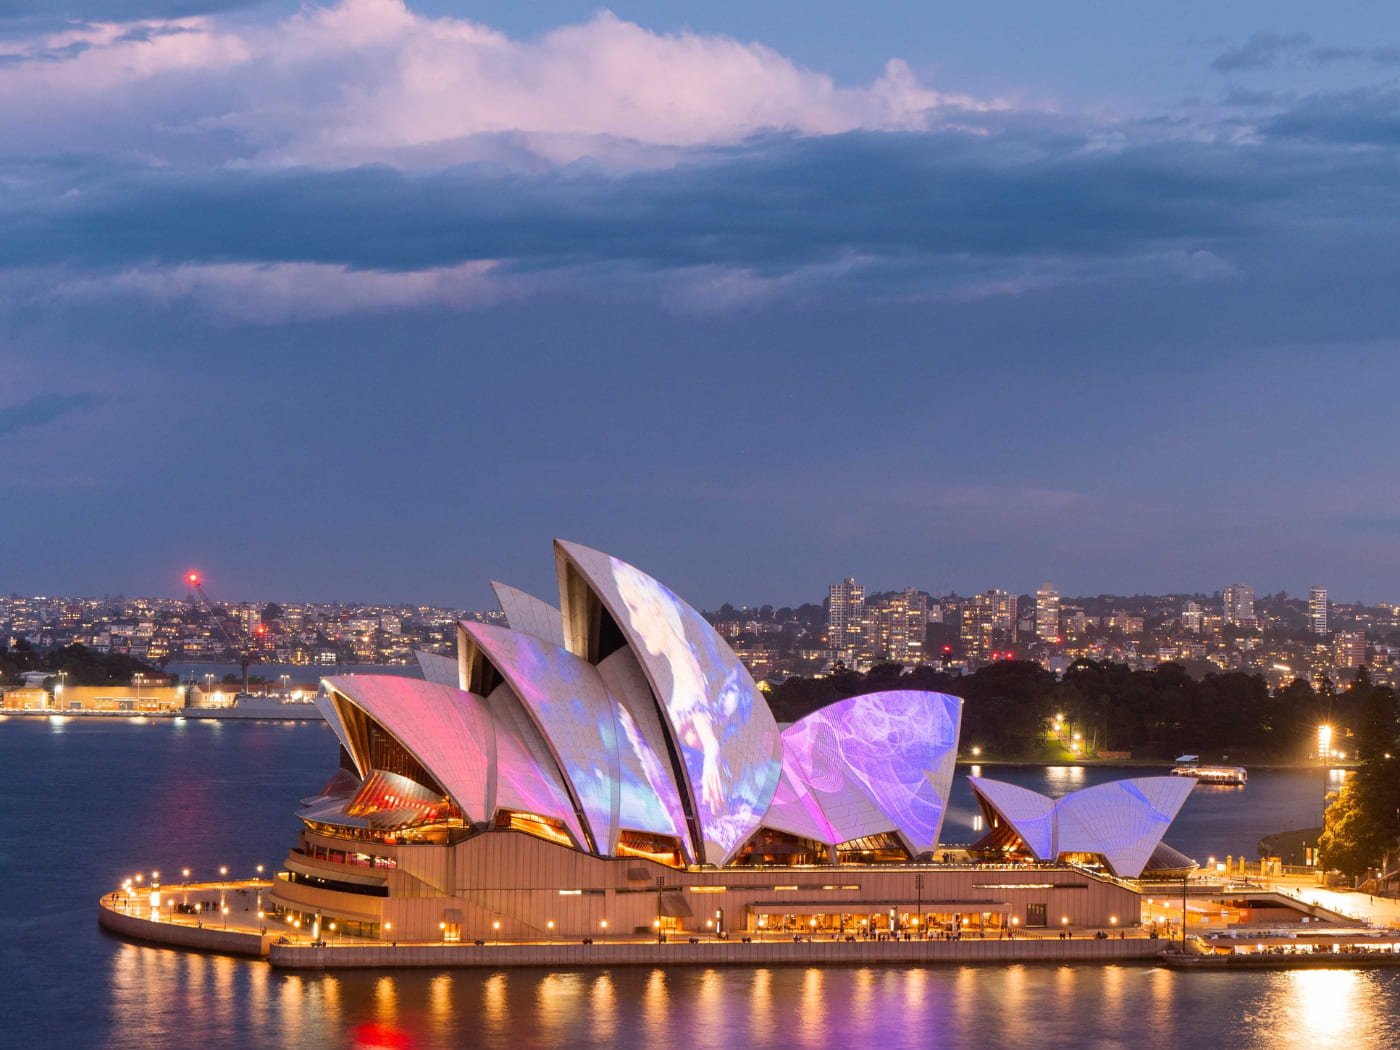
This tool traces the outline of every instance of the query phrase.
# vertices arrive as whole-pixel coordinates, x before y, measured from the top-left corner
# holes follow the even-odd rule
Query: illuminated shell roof
[[[375,760],[396,753],[386,739],[413,757],[423,780],[435,781],[472,823],[492,822],[500,809],[531,813],[563,825],[579,849],[615,856],[624,833],[666,837],[686,863],[727,864],[761,826],[832,845],[880,833],[893,833],[916,853],[935,846],[944,813],[956,750],[961,700],[938,693],[895,691],[852,698],[816,712],[780,733],[765,700],[736,656],[699,613],[654,579],[613,557],[577,544],[556,542],[560,608],[494,583],[511,628],[466,622],[459,625],[457,659],[419,654],[426,682],[399,677],[343,676],[326,679],[328,694],[317,702],[365,779],[379,771]]]
[[[781,770],[781,745],[777,724],[747,670],[705,619],[661,583],[620,560],[581,545],[555,541],[559,560],[575,568],[621,631],[644,670],[664,716],[686,780],[683,789],[701,841],[696,844],[706,863],[725,864],[759,826],[773,797]],[[582,625],[570,622],[581,606],[576,596],[564,595],[565,637],[577,647]],[[561,571],[566,590],[572,577]]]
[[[1086,788],[1054,800],[1011,784],[975,777],[968,778],[978,797],[1013,828],[1039,860],[1054,860],[1065,853],[1090,853],[1102,856],[1114,874],[1126,878],[1138,878],[1195,784],[1193,779],[1167,776],[1124,779]]]
[[[822,708],[783,730],[785,786],[766,824],[788,831],[818,810],[828,831],[821,840],[834,844],[886,831],[898,833],[916,854],[933,848],[938,840],[955,764],[962,700],[949,695],[922,691],[886,691],[857,696]]]
[[[470,822],[490,821],[498,808],[519,809],[562,821],[579,844],[587,841],[561,774],[532,735],[527,716],[514,717],[504,698],[495,702],[450,686],[393,676],[340,676],[324,679],[332,703],[323,709],[364,777],[375,771],[372,741],[353,711],[361,711],[399,743],[433,776]]]
[[[558,648],[564,648],[564,639],[562,617],[560,610],[525,592],[496,581],[491,581],[491,587],[511,629],[532,635]]]
[[[657,787],[674,795],[676,788],[668,774],[658,786],[646,780],[640,770],[645,763],[660,771],[660,760],[634,732],[618,722],[626,714],[609,691],[596,666],[535,636],[483,624],[463,622],[460,627],[486,654],[539,726],[547,730],[549,744],[587,818],[595,848],[601,853],[614,853],[621,828],[679,837],[684,833],[658,794]]]

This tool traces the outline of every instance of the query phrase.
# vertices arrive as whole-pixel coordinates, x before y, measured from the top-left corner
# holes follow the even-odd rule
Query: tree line
[[[77,643],[41,653],[22,638],[9,647],[0,646],[0,682],[12,682],[20,673],[28,671],[46,671],[51,677],[65,671],[67,684],[71,686],[98,686],[128,684],[137,672],[156,678],[165,678],[165,672],[139,659],[121,653],[102,653]]]
[[[877,665],[864,674],[841,667],[824,678],[790,678],[772,691],[769,703],[779,721],[793,721],[833,702],[864,693],[893,689],[926,689],[964,698],[961,739],[964,749],[979,747],[985,757],[1010,760],[1046,758],[1050,743],[1046,726],[1060,718],[1067,739],[1078,732],[1083,752],[1130,752],[1134,758],[1168,760],[1188,752],[1213,760],[1252,761],[1300,761],[1309,757],[1321,722],[1334,726],[1335,747],[1345,750],[1348,731],[1358,723],[1364,703],[1356,687],[1337,693],[1326,687],[1316,690],[1302,679],[1271,691],[1261,675],[1228,671],[1194,680],[1179,664],[1167,663],[1141,671],[1116,663],[1080,659],[1058,677],[1033,661],[998,661],[967,675],[952,675],[924,665],[907,671],[896,664]]]
[[[1395,847],[1400,835],[1400,761],[1397,757],[1397,696],[1392,689],[1375,685],[1363,673],[1347,692],[1355,699],[1354,744],[1357,762],[1355,772],[1346,778],[1324,813],[1324,825],[1319,841],[1319,864],[1329,870],[1337,870],[1354,878],[1374,867],[1390,871],[1400,866]]]

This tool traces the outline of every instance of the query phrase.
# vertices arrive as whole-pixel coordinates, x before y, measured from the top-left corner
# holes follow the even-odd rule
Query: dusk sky
[[[488,608],[492,577],[552,598],[555,535],[607,550],[655,575],[695,604],[821,601],[828,583],[853,574],[871,589],[1028,590],[1051,580],[1066,594],[1329,588],[1335,600],[1400,601],[1400,487],[1393,481],[1400,360],[1400,6],[1353,2],[1036,3],[624,2],[608,11],[570,0],[348,0],[327,4],[214,0],[0,0],[0,590],[25,594],[180,594],[183,571],[200,568],[215,599],[407,601]]]

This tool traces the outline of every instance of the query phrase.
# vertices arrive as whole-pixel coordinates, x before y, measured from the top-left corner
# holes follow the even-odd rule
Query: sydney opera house
[[[551,940],[663,934],[877,936],[959,930],[983,933],[1063,926],[1084,929],[1138,921],[1138,895],[1131,881],[1146,869],[1190,864],[1160,841],[1194,782],[1170,777],[1120,781],[1053,801],[1012,785],[973,779],[989,832],[970,852],[938,849],[957,753],[962,700],[934,692],[882,691],[838,702],[782,729],[734,653],[699,614],[658,581],[620,560],[578,544],[555,542],[559,606],[493,584],[509,627],[461,622],[456,659],[424,656],[424,680],[371,676],[329,677],[320,706],[342,744],[340,770],[298,813],[303,826],[270,895],[275,914],[309,928],[334,922],[339,933],[391,940]]]

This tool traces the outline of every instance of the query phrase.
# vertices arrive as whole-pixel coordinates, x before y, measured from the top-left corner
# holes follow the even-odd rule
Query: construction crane
[[[266,633],[266,626],[260,622],[256,628],[257,640],[246,637],[242,629],[233,621],[224,617],[214,605],[203,586],[201,574],[192,571],[186,574],[186,579],[222,635],[229,649],[237,655],[240,663],[242,683],[240,696],[249,695],[249,664],[260,657],[255,648]]]

